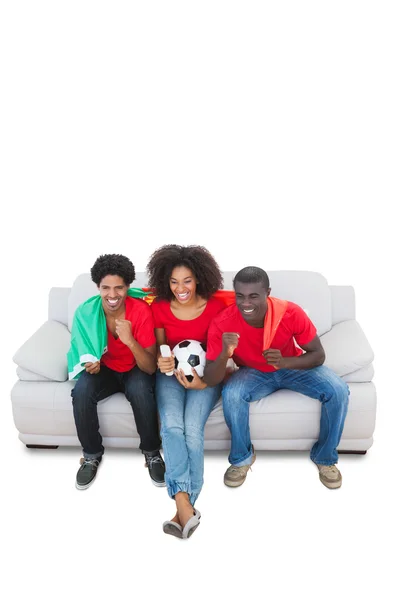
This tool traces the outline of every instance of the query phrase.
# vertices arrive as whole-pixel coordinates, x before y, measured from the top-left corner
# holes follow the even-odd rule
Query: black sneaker
[[[101,456],[95,459],[81,458],[80,460],[81,466],[77,473],[76,478],[76,489],[83,490],[89,487],[94,480],[96,476],[98,467],[102,459]]]
[[[159,451],[147,452],[143,451],[145,458],[145,465],[149,470],[149,474],[153,484],[159,487],[162,487],[166,485],[164,477],[165,473],[165,464],[161,456]]]

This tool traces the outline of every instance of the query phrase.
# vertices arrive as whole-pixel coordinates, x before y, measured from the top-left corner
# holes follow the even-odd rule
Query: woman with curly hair
[[[154,252],[147,266],[150,287],[154,288],[157,297],[152,306],[158,351],[158,371],[156,377],[156,396],[161,424],[161,433],[166,469],[165,479],[170,497],[175,499],[177,511],[171,521],[166,521],[163,525],[164,532],[182,538],[189,538],[199,524],[200,512],[193,507],[202,487],[204,466],[204,428],[209,415],[220,396],[222,386],[208,387],[192,368],[193,378],[190,382],[181,370],[175,370],[175,376],[167,376],[175,367],[174,357],[166,358],[161,357],[159,347],[165,343],[172,348],[183,340],[192,339],[206,344],[208,327],[211,321],[226,305],[212,295],[222,287],[222,275],[214,257],[202,246],[190,246],[166,245]]]

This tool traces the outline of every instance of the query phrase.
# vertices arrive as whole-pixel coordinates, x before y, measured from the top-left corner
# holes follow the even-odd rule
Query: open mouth
[[[184,293],[176,294],[176,296],[180,301],[184,301],[188,299],[190,295],[190,292],[186,292]]]
[[[246,315],[250,315],[254,313],[256,309],[255,308],[247,309],[243,309],[242,307],[242,312]]]
[[[119,298],[115,299],[106,299],[106,302],[109,307],[112,308],[116,307],[119,304],[120,300]]]

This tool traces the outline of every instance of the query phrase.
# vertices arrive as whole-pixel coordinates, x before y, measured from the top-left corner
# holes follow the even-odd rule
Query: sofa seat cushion
[[[70,345],[70,333],[65,325],[55,321],[47,321],[30,337],[16,353],[13,358],[14,362],[20,367],[25,370],[53,381],[66,381],[68,376],[67,369],[67,360],[66,355]]]
[[[14,420],[19,431],[23,433],[68,436],[77,436],[73,415],[71,393],[74,382],[67,381],[62,383],[50,382],[19,382],[14,387],[12,393]],[[250,421],[251,437],[254,442],[262,440],[307,440],[316,440],[318,436],[321,406],[319,401],[289,390],[280,390],[250,405]],[[350,401],[342,439],[369,439],[374,431],[376,407],[376,393],[373,383],[349,383]],[[98,403],[98,410],[101,434],[105,437],[114,437],[127,439],[138,436],[130,404],[122,393],[118,393]],[[208,418],[205,430],[205,441],[230,440],[230,434],[224,418],[221,400],[220,399]]]
[[[340,376],[348,375],[366,367],[371,364],[374,358],[374,354],[368,341],[359,324],[354,320],[339,323],[333,326],[332,329],[321,337],[321,342],[326,354],[326,359],[324,364],[329,367]]]
[[[282,389],[265,398],[250,404],[250,428],[252,440],[317,439],[319,434],[321,406],[320,401],[290,390]],[[354,383],[349,385],[350,392],[349,407],[342,438],[369,438],[374,431],[376,407],[376,391],[373,383]],[[229,431],[224,420],[222,404],[221,399],[211,413],[206,425],[205,434],[205,439],[230,439]]]

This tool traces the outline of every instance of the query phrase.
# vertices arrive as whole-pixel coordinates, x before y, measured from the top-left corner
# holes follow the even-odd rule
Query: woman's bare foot
[[[172,521],[180,525],[181,525],[179,518],[178,511],[173,518],[170,520]]]
[[[179,492],[175,495],[175,499],[177,506],[177,513],[174,518],[178,516],[178,522],[181,526],[183,530],[186,524],[189,520],[195,513],[193,507],[190,503],[188,494],[184,492]]]

